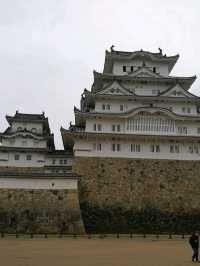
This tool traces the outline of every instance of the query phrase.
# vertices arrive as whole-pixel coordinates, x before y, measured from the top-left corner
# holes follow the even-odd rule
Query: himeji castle
[[[169,159],[184,160],[200,160],[200,98],[190,92],[189,91],[197,76],[186,77],[170,75],[173,68],[179,59],[179,55],[167,56],[161,49],[156,53],[148,52],[143,50],[132,52],[118,51],[114,50],[112,45],[110,52],[106,50],[103,73],[94,72],[94,81],[90,91],[85,89],[81,97],[80,108],[74,108],[75,120],[75,124],[70,126],[68,130],[61,128],[61,131],[65,147],[70,147],[70,139],[73,139],[74,145],[74,153],[75,157],[108,157],[131,158]]]
[[[106,52],[103,73],[94,72],[94,81],[90,90],[85,88],[81,96],[80,107],[74,107],[75,120],[67,129],[61,128],[61,134],[64,146],[64,150],[56,150],[54,143],[54,136],[50,129],[48,117],[43,113],[35,114],[22,113],[18,111],[13,115],[7,115],[6,119],[9,125],[0,135],[0,232],[13,233],[19,232],[28,233],[68,233],[72,234],[97,233],[128,233],[132,232],[145,233],[187,233],[200,230],[200,195],[199,191],[200,183],[200,98],[191,93],[190,89],[197,76],[186,77],[175,76],[171,73],[180,55],[168,56],[160,49],[155,53],[141,50],[133,52],[115,51],[111,45],[111,50]]]

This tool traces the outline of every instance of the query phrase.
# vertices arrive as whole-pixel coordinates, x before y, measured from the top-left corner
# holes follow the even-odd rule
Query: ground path
[[[191,251],[189,246],[187,240],[153,240],[116,239],[26,239],[0,239],[0,265],[5,266],[183,266],[194,265],[190,260],[190,255]]]

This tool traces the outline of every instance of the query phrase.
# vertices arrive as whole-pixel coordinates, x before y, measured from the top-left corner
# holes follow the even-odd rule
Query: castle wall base
[[[74,234],[72,233],[81,234],[85,232],[80,213],[77,190],[54,189],[52,190],[44,189],[40,190],[22,189],[5,189],[0,188],[0,231],[12,233],[18,232],[25,233],[67,233]]]
[[[79,188],[79,196],[84,223],[88,232],[151,232],[189,232],[200,229],[200,163],[196,161],[153,160],[149,159],[129,159],[107,158],[96,158],[76,157],[73,169],[74,172],[82,176]]]

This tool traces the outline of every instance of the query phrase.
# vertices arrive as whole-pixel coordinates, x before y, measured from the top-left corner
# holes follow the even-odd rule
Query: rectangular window
[[[181,134],[187,134],[187,127],[178,127],[178,133]]]
[[[126,72],[126,66],[123,66],[123,72]]]
[[[178,144],[174,145],[172,145],[174,144],[170,145],[170,153],[179,153],[179,145]]]
[[[118,151],[118,153],[121,149],[121,145],[119,144],[118,144],[113,143],[112,146],[112,151],[115,151],[113,152]]]
[[[110,110],[110,104],[107,104],[106,107],[107,110]]]
[[[103,150],[102,149],[101,143],[98,143],[97,146],[97,150],[99,151]]]
[[[156,152],[160,152],[160,146],[158,145],[156,145]]]
[[[97,127],[95,123],[93,126],[93,130],[96,131]]]
[[[179,145],[175,145],[175,152],[178,153],[179,153]]]
[[[65,158],[63,162],[65,163],[63,164],[67,164],[67,160]]]
[[[150,147],[150,151],[153,152],[154,152],[154,145],[151,145]]]
[[[124,106],[122,105],[120,105],[120,111],[123,111],[124,110]]]
[[[156,73],[156,67],[153,67],[153,72]]]
[[[191,108],[189,106],[187,109],[188,114],[189,113],[191,113]]]
[[[99,124],[97,126],[98,131],[101,131],[102,130],[102,126],[103,125]]]
[[[131,152],[140,152],[141,150],[140,144],[131,144]]]
[[[102,110],[105,110],[105,104],[102,104]]]
[[[192,153],[193,153],[193,145],[190,145],[189,148],[189,152]]]
[[[182,112],[185,113],[185,107],[182,107]]]
[[[120,151],[121,147],[121,145],[119,144],[117,144],[117,151]]]
[[[198,145],[192,144],[189,146],[189,151],[190,153],[194,153],[198,154],[199,153],[199,149]]]
[[[117,125],[117,131],[120,132],[120,125]]]
[[[181,134],[182,134],[182,127],[178,127],[178,133]]]
[[[197,134],[200,134],[200,127],[198,127],[197,130]]]
[[[54,164],[56,164],[56,160],[54,158],[52,161],[52,164],[56,165]]]
[[[158,152],[156,153],[160,152],[160,146],[158,145],[151,145],[150,147],[150,151],[153,152]]]
[[[112,151],[115,151],[115,144],[112,144]]]
[[[19,154],[15,154],[14,158],[15,160],[19,160],[20,159],[20,155]]]
[[[59,163],[62,164],[63,164],[63,160],[60,160]]]
[[[26,160],[32,160],[32,155],[27,155],[26,158]]]
[[[115,125],[112,125],[112,131],[115,132]]]
[[[174,153],[174,145],[170,145],[170,153]]]
[[[135,71],[134,70],[134,67],[132,65],[131,67],[131,72]]]

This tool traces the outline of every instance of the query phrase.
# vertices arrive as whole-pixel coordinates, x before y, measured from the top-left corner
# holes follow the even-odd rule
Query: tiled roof
[[[178,83],[182,85],[184,88],[185,89],[189,89],[190,87],[196,79],[196,76],[186,77],[178,77],[174,76],[162,77],[137,77],[126,75],[117,75],[101,73],[94,71],[94,82],[92,86],[92,92],[96,92],[101,90],[103,89],[103,85],[105,80],[109,82],[112,81],[137,81],[135,82],[146,81],[144,80],[151,82],[169,82],[170,84],[174,84]]]
[[[45,115],[44,113],[40,114],[33,114],[23,113],[19,113],[17,110],[15,114],[13,117],[13,118],[20,119],[36,120],[43,120],[45,119]]]
[[[17,110],[14,116],[12,116],[6,115],[6,118],[9,124],[11,124],[13,120],[14,121],[23,121],[28,122],[31,121],[29,122],[47,121],[48,123],[48,118],[45,117],[44,113],[40,114],[35,114],[19,113]]]

